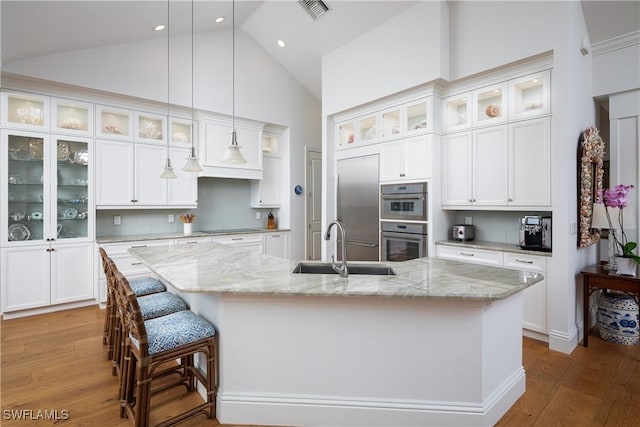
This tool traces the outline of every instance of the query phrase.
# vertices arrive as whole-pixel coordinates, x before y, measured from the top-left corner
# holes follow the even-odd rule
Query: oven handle
[[[422,240],[425,235],[421,234],[405,233],[387,232],[383,232],[382,234],[382,238],[393,238],[400,239],[408,241],[418,241]]]
[[[408,200],[423,200],[425,195],[421,194],[417,194],[413,193],[415,194],[407,194],[387,195],[383,195],[380,197],[384,200],[388,199],[391,200],[403,199]]]

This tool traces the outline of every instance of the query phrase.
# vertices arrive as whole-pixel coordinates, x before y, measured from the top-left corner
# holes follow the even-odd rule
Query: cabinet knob
[[[513,198],[509,198],[508,200],[509,202],[513,202],[514,201]]]

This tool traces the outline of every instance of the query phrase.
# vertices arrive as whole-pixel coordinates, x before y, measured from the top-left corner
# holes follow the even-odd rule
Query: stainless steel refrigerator
[[[337,165],[338,186],[337,197],[337,219],[345,226],[347,261],[379,261],[379,155],[369,155],[360,157],[338,160]],[[341,247],[341,242],[338,241],[338,259],[342,260]]]

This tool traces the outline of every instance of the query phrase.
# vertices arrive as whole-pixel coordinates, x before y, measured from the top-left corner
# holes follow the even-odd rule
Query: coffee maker
[[[537,216],[524,216],[520,218],[519,244],[522,249],[551,252],[551,235],[552,231],[551,222],[551,217]]]

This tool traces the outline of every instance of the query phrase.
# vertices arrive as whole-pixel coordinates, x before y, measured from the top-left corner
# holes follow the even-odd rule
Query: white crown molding
[[[593,56],[604,54],[609,52],[630,47],[636,45],[640,45],[640,30],[619,36],[606,40],[592,44],[592,52]]]

